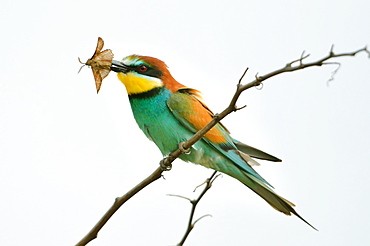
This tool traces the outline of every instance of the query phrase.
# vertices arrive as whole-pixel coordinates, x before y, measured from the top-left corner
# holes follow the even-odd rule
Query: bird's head
[[[131,95],[144,93],[159,87],[165,87],[173,92],[180,88],[185,86],[176,81],[172,76],[168,70],[167,65],[162,61],[156,58],[147,56],[131,55],[126,57],[121,61],[113,60],[111,68],[112,71],[116,72],[119,79],[125,86],[128,94]]]

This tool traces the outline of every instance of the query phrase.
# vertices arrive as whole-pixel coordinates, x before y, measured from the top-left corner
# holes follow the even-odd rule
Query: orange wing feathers
[[[200,92],[194,89],[184,87],[177,90],[176,94],[179,93],[178,101],[183,101],[175,107],[187,107],[176,111],[194,127],[197,131],[201,129],[209,123],[213,118],[213,114],[210,110],[202,101],[200,94]],[[206,133],[204,137],[210,141],[217,144],[227,143],[226,137],[228,132],[222,125],[218,124],[219,125],[214,126],[211,130]]]

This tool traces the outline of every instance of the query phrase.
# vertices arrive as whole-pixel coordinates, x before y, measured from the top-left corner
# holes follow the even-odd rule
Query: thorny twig
[[[227,108],[219,114],[215,115],[212,120],[203,128],[182,144],[183,149],[188,149],[205,135],[208,131],[229,114],[233,112],[237,109],[236,104],[237,101],[242,92],[252,87],[258,86],[265,80],[282,73],[291,72],[315,66],[329,65],[330,63],[325,61],[333,58],[349,56],[354,56],[359,53],[366,52],[370,59],[370,52],[366,47],[352,52],[336,54],[333,51],[333,45],[329,53],[326,57],[314,62],[308,63],[304,63],[302,62],[310,56],[302,54],[300,58],[289,63],[284,67],[262,76],[256,76],[254,80],[244,85],[240,84],[247,70],[243,74],[237,86],[237,89]],[[137,193],[148,185],[161,177],[163,171],[170,170],[173,161],[179,157],[183,153],[180,148],[168,154],[168,156],[161,160],[161,166],[156,169],[153,173],[124,195],[121,197],[116,198],[115,202],[98,222],[90,231],[87,235],[78,242],[77,246],[85,245],[97,237],[99,231],[116,211],[128,200]],[[300,63],[295,66],[292,65],[298,62]]]

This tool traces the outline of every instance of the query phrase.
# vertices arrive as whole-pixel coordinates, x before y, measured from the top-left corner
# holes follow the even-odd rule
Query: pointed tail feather
[[[235,139],[233,139],[234,142],[237,148],[242,152],[251,156],[252,157],[264,160],[267,160],[277,162],[281,162],[281,159],[278,158],[269,154],[258,149],[243,143]]]
[[[253,181],[254,181],[255,185],[249,187],[257,194],[273,207],[275,209],[287,215],[295,214],[293,215],[295,215],[311,227],[316,230],[318,230],[317,229],[300,216],[293,208],[295,205],[289,201],[278,195],[266,185],[264,184],[259,180],[252,176],[248,175],[245,175]]]

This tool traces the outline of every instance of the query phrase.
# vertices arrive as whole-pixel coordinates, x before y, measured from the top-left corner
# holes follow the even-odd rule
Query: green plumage
[[[277,210],[287,215],[294,214],[310,225],[293,209],[294,204],[277,195],[269,186],[265,180],[249,166],[247,162],[238,154],[237,146],[248,153],[249,151],[252,156],[263,159],[269,159],[275,161],[279,161],[279,159],[259,150],[233,139],[229,143],[236,149],[226,151],[215,144],[204,138],[193,145],[189,154],[180,155],[180,159],[207,167],[229,175],[235,178],[250,188]],[[183,98],[183,95],[175,95],[181,92],[172,93],[163,86],[157,94],[145,97],[130,96],[130,102],[135,119],[139,126],[148,138],[156,144],[164,156],[177,149],[179,143],[185,141],[194,135],[196,130],[191,127],[191,123],[186,121],[186,119],[181,119],[177,113],[180,110],[192,110],[187,107],[188,102],[184,99],[180,103],[179,98]],[[176,105],[170,102],[176,98]]]

